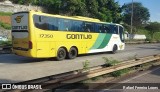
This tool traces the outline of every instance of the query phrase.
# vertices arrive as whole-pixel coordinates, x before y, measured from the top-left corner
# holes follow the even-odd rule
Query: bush
[[[7,23],[0,22],[0,27],[2,27],[2,28],[10,30],[11,29],[11,25],[9,24],[5,24]]]
[[[0,46],[12,46],[12,41],[0,41]]]
[[[136,34],[142,34],[146,35],[146,41],[152,42],[153,41],[160,41],[160,32],[156,32],[153,34],[153,38],[152,39],[152,34],[149,34],[151,33],[147,30],[142,28],[141,29],[137,29]]]
[[[103,57],[103,58],[105,61],[105,62],[104,66],[107,67],[113,66],[119,63],[120,63],[120,61],[112,59],[108,59],[107,57]]]
[[[160,41],[160,32],[156,32],[155,34],[154,32],[153,39],[155,41]]]
[[[110,73],[113,77],[117,77],[123,75],[121,74],[125,74],[129,72],[131,70],[128,68],[120,70]]]

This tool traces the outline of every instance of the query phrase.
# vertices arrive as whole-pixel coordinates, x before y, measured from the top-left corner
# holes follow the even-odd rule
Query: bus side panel
[[[49,57],[50,56],[49,53],[50,49],[49,46],[49,42],[39,41],[37,43],[37,57],[43,57],[41,58],[45,57]]]

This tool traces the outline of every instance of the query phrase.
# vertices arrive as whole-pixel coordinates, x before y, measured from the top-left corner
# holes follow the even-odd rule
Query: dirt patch
[[[2,21],[4,23],[11,24],[11,16],[0,16],[0,21]]]

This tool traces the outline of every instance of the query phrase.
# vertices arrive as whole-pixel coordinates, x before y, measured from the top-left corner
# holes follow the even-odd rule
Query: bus
[[[55,15],[43,13],[39,11],[34,11],[30,10],[32,11],[20,12],[14,13],[12,16],[12,34],[13,52],[17,55],[36,58],[45,58],[56,57],[57,60],[62,60],[66,58],[71,59],[73,59],[77,57],[77,55],[84,54],[92,53],[105,52],[109,51],[113,53],[114,53],[119,50],[124,50],[125,46],[124,39],[124,29],[122,25],[113,23],[103,22],[97,19],[79,16],[69,16]]]

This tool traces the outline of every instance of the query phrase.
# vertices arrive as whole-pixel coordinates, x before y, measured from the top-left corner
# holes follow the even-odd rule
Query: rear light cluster
[[[32,42],[30,41],[28,42],[29,48],[30,49],[32,49],[33,45],[32,47]]]

